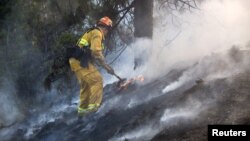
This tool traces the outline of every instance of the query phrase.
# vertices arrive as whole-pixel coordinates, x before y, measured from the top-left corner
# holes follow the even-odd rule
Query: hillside
[[[167,140],[172,141],[179,141],[183,140],[198,141],[207,140],[207,124],[249,124],[250,120],[249,99],[250,101],[250,69],[248,61],[250,56],[250,51],[241,51],[232,49],[227,55],[215,54],[204,58],[200,61],[187,68],[176,70],[172,70],[162,77],[152,82],[144,84],[133,84],[127,90],[121,91],[117,91],[116,84],[110,84],[105,87],[105,91],[103,104],[97,113],[93,113],[82,118],[78,118],[75,111],[76,103],[65,105],[64,111],[57,113],[48,113],[48,118],[43,122],[34,125],[28,124],[32,118],[26,120],[22,123],[14,125],[15,129],[11,138],[6,137],[6,141],[20,140],[41,141],[68,141],[72,140],[77,141],[102,141],[106,140],[115,141],[140,141],[142,140],[163,141]],[[225,60],[224,57],[229,57],[230,63]],[[5,127],[2,131],[8,132]],[[231,68],[241,68],[235,70]],[[198,70],[203,67],[202,71]],[[52,121],[50,117],[54,117]]]

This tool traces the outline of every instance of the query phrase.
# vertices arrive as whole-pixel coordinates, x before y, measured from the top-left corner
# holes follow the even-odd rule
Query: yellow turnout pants
[[[85,113],[93,111],[96,111],[100,105],[102,100],[103,88],[103,80],[101,75],[94,65],[91,63],[89,63],[89,67],[87,68],[82,68],[79,61],[73,58],[70,58],[69,62],[70,64],[71,70],[74,71],[80,85],[80,101],[78,109],[78,113]]]

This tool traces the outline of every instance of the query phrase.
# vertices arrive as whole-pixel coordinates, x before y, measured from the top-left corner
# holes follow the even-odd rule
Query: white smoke
[[[18,104],[18,102],[15,95],[15,89],[13,89],[13,83],[6,79],[3,80],[3,81],[5,85],[3,86],[2,87],[0,91],[0,125],[4,127],[6,127],[10,126],[23,118],[23,116],[21,112],[20,113],[20,108]]]
[[[166,86],[162,91],[162,93],[167,93],[176,89],[183,85],[183,84],[189,80],[191,79],[189,78],[187,78],[185,74],[184,76],[180,77],[180,79],[176,81],[175,81],[172,83]]]
[[[127,107],[128,108],[132,108],[167,93],[175,90],[191,80],[197,80],[201,79],[207,81],[216,79],[229,77],[238,73],[245,69],[244,63],[237,66],[237,64],[228,58],[231,58],[225,53],[235,44],[243,46],[247,45],[249,42],[250,33],[248,30],[250,23],[250,15],[248,11],[246,3],[250,3],[246,0],[240,1],[235,0],[229,1],[224,1],[213,0],[211,1],[206,1],[200,5],[200,10],[192,10],[195,12],[186,12],[181,14],[174,11],[173,10],[171,15],[165,8],[159,10],[156,3],[154,14],[155,21],[154,22],[154,36],[153,40],[145,39],[139,39],[128,48],[121,58],[116,70],[118,70],[121,76],[132,77],[139,74],[143,74],[146,78],[146,82],[152,82],[152,79],[157,79],[162,76],[167,74],[171,70],[178,68],[184,68],[193,65],[183,73],[181,77],[164,87],[161,94],[148,95],[142,99],[136,97],[131,99]],[[142,58],[145,61],[144,64],[135,71],[133,71],[133,56]],[[171,17],[173,13],[177,18],[174,24],[172,22]],[[215,54],[220,53],[220,55]]]
[[[146,141],[150,140],[156,135],[167,127],[173,126],[178,123],[181,119],[191,120],[198,115],[201,111],[206,110],[201,106],[205,104],[202,104],[199,100],[189,99],[191,100],[188,105],[184,105],[183,107],[166,109],[160,118],[154,119],[130,131],[123,133],[112,138],[108,141],[123,141],[127,139],[128,140],[139,141],[143,140]]]
[[[172,69],[180,66],[185,67],[197,61],[205,56],[209,56],[213,53],[222,52],[226,51],[234,45],[245,46],[249,43],[250,31],[249,33],[250,23],[250,14],[248,6],[250,3],[248,0],[210,0],[202,3],[199,7],[202,10],[193,10],[190,12],[179,13],[173,10],[170,14],[166,7],[159,9],[158,4],[155,5],[154,16],[154,34],[152,42],[145,40],[139,40],[132,45],[132,49],[134,50],[136,57],[143,57],[146,62],[145,65],[138,69],[138,73],[142,73],[149,80],[158,78],[163,75],[164,75]],[[175,19],[173,23],[172,17]]]

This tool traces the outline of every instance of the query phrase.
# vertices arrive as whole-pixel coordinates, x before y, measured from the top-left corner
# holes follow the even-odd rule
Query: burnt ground
[[[192,120],[185,124],[188,128],[181,128],[177,125],[169,129],[165,129],[151,140],[158,141],[166,141],[164,140],[173,141],[183,141],[181,140],[190,141],[203,141],[207,140],[207,125],[212,124],[224,124],[228,125],[245,124],[250,124],[250,109],[249,111],[250,103],[249,104],[250,96],[250,73],[245,73],[235,76],[234,82],[228,84],[226,79],[217,80],[211,84],[207,85],[200,84],[186,91],[184,99],[190,96],[200,97],[200,98],[204,99],[204,103],[208,98],[211,98],[210,93],[217,87],[216,91],[218,95],[216,96],[217,102],[206,110],[201,112],[196,118]]]
[[[242,72],[226,77],[207,80],[202,78],[197,81],[197,78],[190,79],[179,87],[165,94],[160,91],[166,86],[177,80],[183,75],[186,69],[170,71],[168,74],[159,79],[144,85],[132,85],[129,89],[119,92],[115,88],[115,83],[105,87],[103,105],[97,113],[93,113],[84,117],[77,119],[75,111],[69,112],[65,112],[64,117],[59,120],[47,123],[41,127],[29,138],[24,138],[25,130],[19,130],[12,136],[11,140],[50,141],[106,141],[110,140],[133,141],[145,141],[149,140],[154,141],[207,141],[207,125],[212,124],[250,124],[250,67],[246,67]],[[247,51],[247,58],[250,59],[250,55]]]

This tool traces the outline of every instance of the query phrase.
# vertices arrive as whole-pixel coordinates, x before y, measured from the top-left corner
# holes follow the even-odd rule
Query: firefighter
[[[105,16],[99,20],[94,28],[92,28],[85,33],[83,35],[77,42],[76,47],[78,51],[74,51],[75,56],[69,58],[69,64],[71,69],[75,74],[80,85],[80,101],[78,107],[78,115],[84,115],[90,112],[97,111],[100,106],[102,101],[103,89],[103,80],[102,76],[96,67],[96,64],[98,64],[104,68],[108,73],[114,75],[115,73],[113,69],[106,62],[103,53],[104,47],[103,42],[107,33],[108,33],[112,26],[112,22],[109,17]]]

